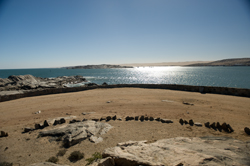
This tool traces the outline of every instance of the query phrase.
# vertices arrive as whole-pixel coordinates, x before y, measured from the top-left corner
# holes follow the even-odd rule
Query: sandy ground
[[[213,61],[188,61],[186,62],[169,62],[153,63],[136,63],[124,64],[120,64],[118,65],[125,66],[139,67],[154,66],[183,66],[192,64],[201,63],[208,63]]]
[[[167,124],[155,121],[147,121],[143,122],[137,121],[109,121],[108,123],[115,127],[103,136],[104,141],[98,144],[92,143],[86,140],[72,147],[68,148],[66,153],[63,157],[59,157],[59,164],[76,165],[86,165],[85,159],[90,157],[95,152],[101,152],[106,148],[115,146],[117,143],[132,140],[147,140],[152,141],[166,138],[179,137],[196,137],[212,135],[215,136],[226,136],[235,138],[243,141],[250,140],[250,137],[244,133],[244,127],[250,127],[250,98],[220,95],[168,90],[134,88],[118,88],[114,89],[98,89],[79,92],[24,98],[0,103],[0,129],[9,133],[8,137],[0,138],[0,162],[4,161],[13,163],[15,165],[27,165],[39,162],[44,162],[52,156],[56,156],[57,152],[62,149],[60,142],[50,142],[47,137],[37,138],[39,130],[34,131],[30,133],[22,133],[24,127],[34,127],[34,123],[40,123],[47,119],[59,117],[77,116],[76,119],[91,118],[99,118],[103,116],[111,116],[116,115],[120,117],[143,115],[170,119],[175,122],[171,124]],[[183,126],[178,123],[180,117],[187,120],[192,119],[196,122],[204,123],[211,122],[229,123],[235,131],[232,133],[221,132],[203,127],[184,125]],[[85,154],[85,158],[75,163],[71,163],[67,158],[74,150],[79,150]],[[94,114],[86,115],[82,115],[82,112],[95,112]],[[186,105],[182,102],[188,102],[195,105]],[[40,110],[41,114],[33,114]],[[43,130],[54,128],[51,126]]]

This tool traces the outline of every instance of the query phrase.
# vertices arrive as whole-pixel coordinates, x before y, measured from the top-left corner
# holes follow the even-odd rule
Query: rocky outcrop
[[[147,143],[147,141],[131,141],[120,143],[115,147],[106,149],[103,153],[103,157],[108,159],[109,162],[106,162],[105,166],[113,166],[115,165],[124,166],[128,165],[133,166],[141,165],[148,166],[154,166],[171,165],[175,166],[180,165],[184,166],[191,165],[216,165],[220,166],[229,165],[235,165],[248,166],[250,163],[250,142],[244,142],[230,138],[224,137],[208,137],[196,138],[178,137],[174,138],[159,140],[152,143]],[[102,165],[101,161],[98,161],[98,165]],[[93,163],[92,166],[97,165],[97,163]],[[106,161],[104,158],[102,161]]]
[[[56,164],[49,162],[44,162],[40,163],[35,163],[28,166],[69,166],[67,165],[62,165]]]
[[[63,140],[64,147],[69,147],[74,145],[88,138],[93,142],[95,142],[97,143],[102,141],[102,138],[98,136],[108,133],[107,132],[113,127],[110,124],[106,123],[97,122],[93,121],[85,121],[83,122],[77,122],[72,124],[64,125],[66,126],[61,126],[55,129],[40,132],[39,135],[43,137],[46,136],[56,137],[60,137],[61,139],[59,140]]]
[[[57,88],[61,88],[66,87],[66,84],[74,84],[86,81],[86,79],[81,76],[67,76],[52,78],[47,78],[35,77],[31,75],[16,75],[18,76],[13,75],[6,78],[4,79],[0,78],[0,91],[20,90],[27,90],[40,89]]]

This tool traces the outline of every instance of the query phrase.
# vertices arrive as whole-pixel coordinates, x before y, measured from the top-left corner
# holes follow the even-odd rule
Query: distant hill
[[[187,65],[188,66],[250,66],[250,58],[236,58],[234,59],[227,59],[215,61],[207,63],[198,63]]]
[[[130,66],[111,65],[107,64],[102,64],[100,65],[91,65],[81,66],[77,66],[65,67],[63,68],[70,69],[103,69],[118,68],[134,68]]]

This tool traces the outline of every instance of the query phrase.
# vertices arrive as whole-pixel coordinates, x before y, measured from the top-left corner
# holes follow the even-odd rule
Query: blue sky
[[[250,57],[250,1],[236,0],[123,0],[125,1],[115,0],[0,0],[0,69],[57,67],[78,65],[97,64],[149,63],[160,62],[199,61],[221,60],[219,59]]]

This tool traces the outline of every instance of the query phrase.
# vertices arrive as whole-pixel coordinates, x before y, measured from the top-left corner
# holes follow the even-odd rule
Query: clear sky
[[[57,67],[78,65],[97,64],[151,63],[158,62],[200,61],[221,60],[219,59],[250,57],[250,5],[249,0],[131,0],[0,0],[0,69]]]

